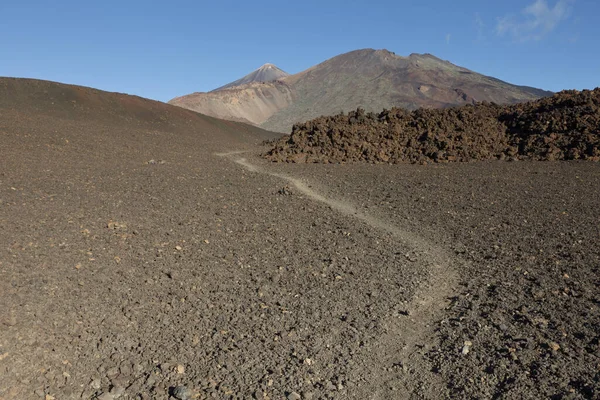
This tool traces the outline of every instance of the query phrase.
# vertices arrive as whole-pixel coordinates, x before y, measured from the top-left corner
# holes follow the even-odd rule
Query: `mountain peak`
[[[253,82],[269,82],[277,80],[289,76],[289,74],[279,68],[275,65],[271,63],[266,63],[256,70],[247,75],[242,78],[230,83],[213,90],[213,92],[226,89],[245,84]]]

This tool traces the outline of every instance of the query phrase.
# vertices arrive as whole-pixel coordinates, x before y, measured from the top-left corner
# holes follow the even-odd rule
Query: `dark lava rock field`
[[[291,135],[283,137],[273,143],[273,148],[265,154],[270,161],[335,163],[342,162],[395,163],[409,162],[414,163],[489,160],[585,160],[600,161],[600,88],[594,90],[574,91],[564,91],[550,97],[531,102],[504,106],[488,103],[481,103],[446,109],[419,109],[411,112],[397,108],[376,113],[366,113],[361,109],[350,113],[318,118],[307,122],[295,125]]]

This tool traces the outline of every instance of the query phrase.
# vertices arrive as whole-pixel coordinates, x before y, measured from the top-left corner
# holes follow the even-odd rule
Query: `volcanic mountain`
[[[324,115],[329,115],[362,107],[367,111],[380,111],[384,108],[400,107],[412,110],[420,107],[431,108],[440,108],[483,101],[507,104],[522,102],[548,96],[551,92],[525,86],[513,85],[495,78],[483,75],[440,59],[430,54],[413,54],[403,57],[387,50],[362,49],[339,55],[299,73],[268,82],[253,82],[226,86],[210,93],[195,93],[173,99],[169,103],[220,118],[248,122],[270,130],[289,133],[293,124]]]
[[[242,78],[213,90],[213,92],[232,87],[254,82],[269,82],[284,78],[290,75],[273,64],[267,63],[262,66],[258,69],[245,76]]]

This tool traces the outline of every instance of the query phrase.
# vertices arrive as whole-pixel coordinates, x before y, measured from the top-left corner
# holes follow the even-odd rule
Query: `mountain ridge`
[[[239,120],[242,116],[245,121],[269,130],[289,133],[295,123],[302,122],[324,115],[332,115],[342,111],[347,112],[361,107],[368,111],[379,111],[384,108],[399,107],[411,110],[422,107],[429,108],[441,108],[484,101],[502,104],[510,104],[537,99],[553,93],[540,89],[514,85],[496,78],[483,75],[427,53],[423,54],[412,53],[408,56],[400,56],[388,50],[360,49],[336,56],[298,73],[265,83],[253,82],[206,93],[194,93],[173,99],[169,103],[225,119]]]

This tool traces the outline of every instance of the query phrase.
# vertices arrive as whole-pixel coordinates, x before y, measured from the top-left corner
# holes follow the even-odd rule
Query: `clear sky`
[[[237,79],[270,61],[290,73],[296,73],[336,55],[360,48],[387,49],[401,55],[413,53],[430,53],[464,67],[514,83],[552,90],[594,88],[600,85],[600,0],[519,0],[493,1],[483,0],[357,1],[353,0],[255,1],[176,1],[105,0],[90,2],[82,0],[33,1],[27,0],[0,0],[0,76],[12,76],[44,79],[133,94],[164,101],[195,91],[207,91]]]

